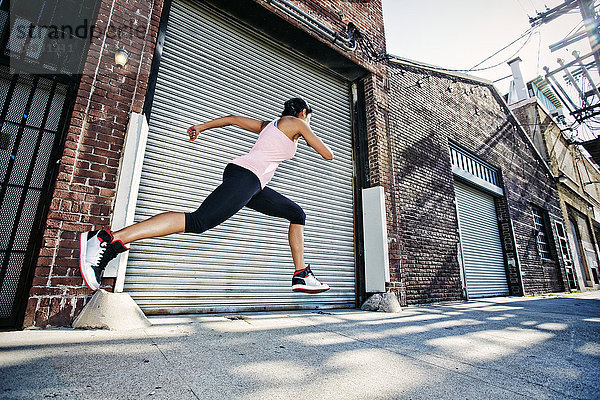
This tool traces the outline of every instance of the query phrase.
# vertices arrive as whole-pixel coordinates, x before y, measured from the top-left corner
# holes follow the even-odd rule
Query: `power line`
[[[411,63],[417,65],[421,65],[429,67],[440,71],[457,72],[475,72],[487,70],[492,69],[504,64],[517,55],[530,40],[533,34],[534,29],[530,28],[528,31],[530,35],[520,48],[513,54],[509,57],[502,61],[494,65],[482,68],[477,68],[473,67],[469,69],[453,69],[447,68],[428,65],[414,61],[408,61]],[[387,59],[398,59],[405,62],[408,60],[403,60],[395,56],[387,54]],[[498,51],[493,55],[487,58],[484,62],[500,52],[510,46],[509,45]],[[513,44],[524,36],[523,34],[520,38],[510,43]],[[476,65],[480,65],[480,63]]]
[[[529,36],[526,42],[527,44],[527,42],[531,36],[531,35],[535,28],[533,27],[531,28],[530,28],[526,31],[520,36],[507,45],[502,48],[494,53],[493,54],[477,64],[467,71],[475,71],[475,68],[484,63],[498,54],[509,47],[523,38],[529,34]],[[523,45],[521,48],[524,47]]]
[[[516,0],[516,1],[524,12],[527,14],[529,13],[527,11],[521,2],[520,0]]]

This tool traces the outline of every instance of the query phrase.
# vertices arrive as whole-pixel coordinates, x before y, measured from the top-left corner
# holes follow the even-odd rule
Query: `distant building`
[[[599,289],[599,285],[600,203],[600,172],[585,150],[565,132],[564,125],[556,119],[560,117],[559,108],[541,91],[538,80],[529,83],[533,96],[528,99],[511,104],[511,108],[539,151],[543,156],[555,175],[563,214],[566,225],[564,229],[557,227],[562,253],[566,267],[570,288],[577,290]]]
[[[394,175],[386,187],[393,208],[391,233],[391,287],[405,294],[407,303],[474,298],[498,295],[519,295],[562,291],[566,289],[566,272],[559,249],[560,243],[556,228],[565,226],[553,173],[491,83],[471,76],[448,72],[408,60],[396,59],[390,63],[389,115],[388,125],[389,166]]]

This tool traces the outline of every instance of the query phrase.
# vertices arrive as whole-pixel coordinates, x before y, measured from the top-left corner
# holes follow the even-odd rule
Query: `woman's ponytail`
[[[284,109],[281,116],[291,116],[298,117],[302,110],[306,109],[308,114],[312,113],[312,109],[304,99],[297,97],[286,101],[284,104]]]

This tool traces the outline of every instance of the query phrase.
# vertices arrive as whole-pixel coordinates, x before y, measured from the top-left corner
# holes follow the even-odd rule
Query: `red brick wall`
[[[36,268],[23,326],[59,326],[70,325],[73,319],[89,299],[90,291],[83,286],[78,264],[78,233],[109,226],[124,138],[130,112],[141,112],[143,105],[158,28],[163,0],[147,1],[106,0],[101,3],[98,18],[95,25],[97,33],[91,41],[73,112],[69,126],[58,176],[47,220],[42,247]],[[124,47],[129,53],[129,61],[122,70],[114,65],[114,53],[118,47]],[[114,32],[106,31],[109,26],[115,28]],[[125,26],[134,27],[133,32]],[[118,27],[122,31],[119,38]]]
[[[90,298],[91,292],[82,285],[78,264],[78,233],[109,226],[113,205],[123,143],[130,112],[141,112],[143,106],[162,9],[163,1],[122,0],[110,1],[106,0],[102,2],[96,26],[99,31],[106,32],[108,26],[122,26],[127,23],[146,28],[142,39],[130,34],[121,38],[97,37],[91,43],[68,132],[58,177],[27,309],[24,326],[68,326]],[[344,52],[308,29],[304,25],[275,9],[263,0],[253,0],[321,40],[359,64],[371,70],[373,74],[365,79],[370,167],[370,185],[385,184],[387,193],[390,186],[389,147],[385,140],[386,132],[381,110],[387,108],[387,93],[384,88],[388,73],[385,66],[369,60],[362,51]],[[352,21],[365,36],[371,40],[378,51],[386,51],[381,0],[327,1],[308,0],[292,2],[336,31],[342,32],[347,22]],[[124,70],[114,67],[114,52],[121,45],[129,51],[129,62]],[[393,222],[391,202],[388,198],[388,220]],[[114,282],[104,280],[105,287],[110,290]]]

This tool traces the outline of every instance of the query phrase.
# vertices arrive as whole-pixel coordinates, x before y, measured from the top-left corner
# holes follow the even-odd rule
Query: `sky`
[[[407,0],[383,0],[387,48],[388,53],[405,58],[451,69],[469,69],[518,38],[530,28],[529,16],[534,16],[540,11],[562,4],[563,0]],[[482,71],[473,71],[468,74],[494,81],[510,75],[511,71],[506,61],[518,56],[522,59],[521,68],[525,82],[544,74],[543,66],[548,66],[551,70],[560,67],[556,60],[559,56],[567,62],[573,60],[572,50],[580,50],[582,55],[591,52],[589,43],[586,38],[567,48],[551,53],[547,46],[561,40],[582,22],[580,12],[576,9],[536,30],[477,68],[486,67],[501,63],[498,67]],[[508,93],[510,78],[494,83],[501,94]]]

